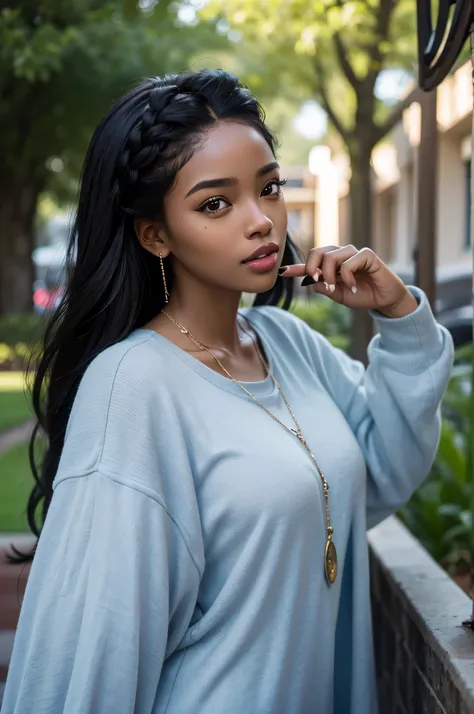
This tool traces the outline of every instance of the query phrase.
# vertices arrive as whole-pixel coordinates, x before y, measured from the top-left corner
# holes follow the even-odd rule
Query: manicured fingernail
[[[317,282],[322,274],[322,272],[320,269],[316,269],[315,273],[313,275],[314,281]]]
[[[327,292],[329,292],[329,284],[326,282],[324,282],[324,285]]]
[[[335,289],[335,284],[329,284],[328,287],[329,292],[333,293]]]
[[[301,286],[306,286],[314,284],[318,281],[314,279],[314,278],[310,276],[306,276],[301,283]]]
[[[352,293],[356,294],[357,292],[357,287],[355,286],[354,285],[351,289]]]
[[[278,271],[278,275],[281,276],[287,271],[288,267],[289,266],[283,266],[285,267],[280,267],[280,269]]]

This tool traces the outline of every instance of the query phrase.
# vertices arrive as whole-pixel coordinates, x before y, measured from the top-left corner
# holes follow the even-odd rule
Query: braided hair
[[[144,325],[162,310],[164,303],[159,260],[140,245],[133,228],[136,218],[162,219],[164,196],[173,184],[177,174],[199,145],[206,130],[220,120],[233,120],[245,123],[257,129],[275,153],[275,140],[265,124],[263,110],[247,88],[232,74],[221,70],[203,70],[146,79],[120,98],[107,113],[94,133],[84,162],[77,210],[69,239],[67,255],[68,282],[62,303],[46,327],[39,364],[35,366],[32,399],[38,422],[30,441],[30,462],[35,481],[27,506],[28,524],[38,538],[52,498],[52,487],[61,456],[68,419],[79,384],[87,367],[100,352],[125,338],[135,329]],[[292,282],[278,278],[271,291],[257,295],[253,305],[280,304],[287,310],[292,300]],[[36,464],[35,443],[41,430],[47,436],[47,445],[40,466]],[[283,262],[290,265],[298,259],[297,249],[288,237]],[[34,555],[15,551],[15,562],[31,560]],[[169,261],[165,259],[166,279],[170,290],[173,281]],[[41,525],[37,524],[39,505]]]

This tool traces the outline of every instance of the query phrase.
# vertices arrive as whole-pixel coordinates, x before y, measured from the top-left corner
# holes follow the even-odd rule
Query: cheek
[[[211,252],[214,253],[217,244],[222,243],[224,235],[228,232],[222,230],[222,221],[217,219],[207,219],[195,212],[184,212],[181,214],[176,214],[168,224],[173,251],[182,262],[186,264],[191,257],[207,260]]]
[[[276,214],[274,221],[275,226],[282,230],[286,232],[288,220],[288,216],[287,207],[285,201],[281,200],[278,204]]]

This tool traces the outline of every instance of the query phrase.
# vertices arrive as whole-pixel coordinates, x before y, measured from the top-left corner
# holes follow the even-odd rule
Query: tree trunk
[[[371,175],[371,150],[369,142],[362,138],[356,139],[355,146],[351,147],[350,155],[352,176],[351,174],[349,198],[350,202],[350,241],[358,249],[365,247],[372,248],[372,198]],[[367,347],[373,335],[373,324],[370,315],[365,311],[354,311],[351,330],[351,356],[367,365]]]
[[[34,222],[38,197],[40,190],[39,183],[32,173],[21,178],[8,174],[0,173],[0,315],[8,313],[26,313],[32,311],[32,287],[34,276],[32,253],[34,246]]]

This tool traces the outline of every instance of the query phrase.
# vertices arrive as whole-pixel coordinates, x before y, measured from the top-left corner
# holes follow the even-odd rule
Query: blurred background
[[[93,129],[114,98],[138,78],[191,68],[220,67],[233,71],[257,94],[280,141],[279,153],[291,231],[305,254],[314,246],[351,243],[372,248],[409,283],[420,282],[426,288],[439,320],[449,328],[460,350],[445,404],[442,440],[433,473],[401,515],[418,539],[466,590],[469,586],[472,484],[468,472],[470,345],[472,338],[470,212],[472,89],[468,49],[435,93],[436,101],[429,104],[417,87],[416,5],[412,0],[374,0],[341,2],[322,0],[76,0],[8,0],[0,4],[0,533],[25,532],[24,502],[31,485],[26,440],[31,428],[31,411],[24,394],[24,370],[30,349],[41,333],[44,319],[60,302],[65,279],[65,241],[76,198],[81,166]],[[362,357],[372,328],[362,321],[354,326],[346,310],[301,288],[293,310],[338,346]],[[432,112],[431,134],[423,130],[423,112]]]

